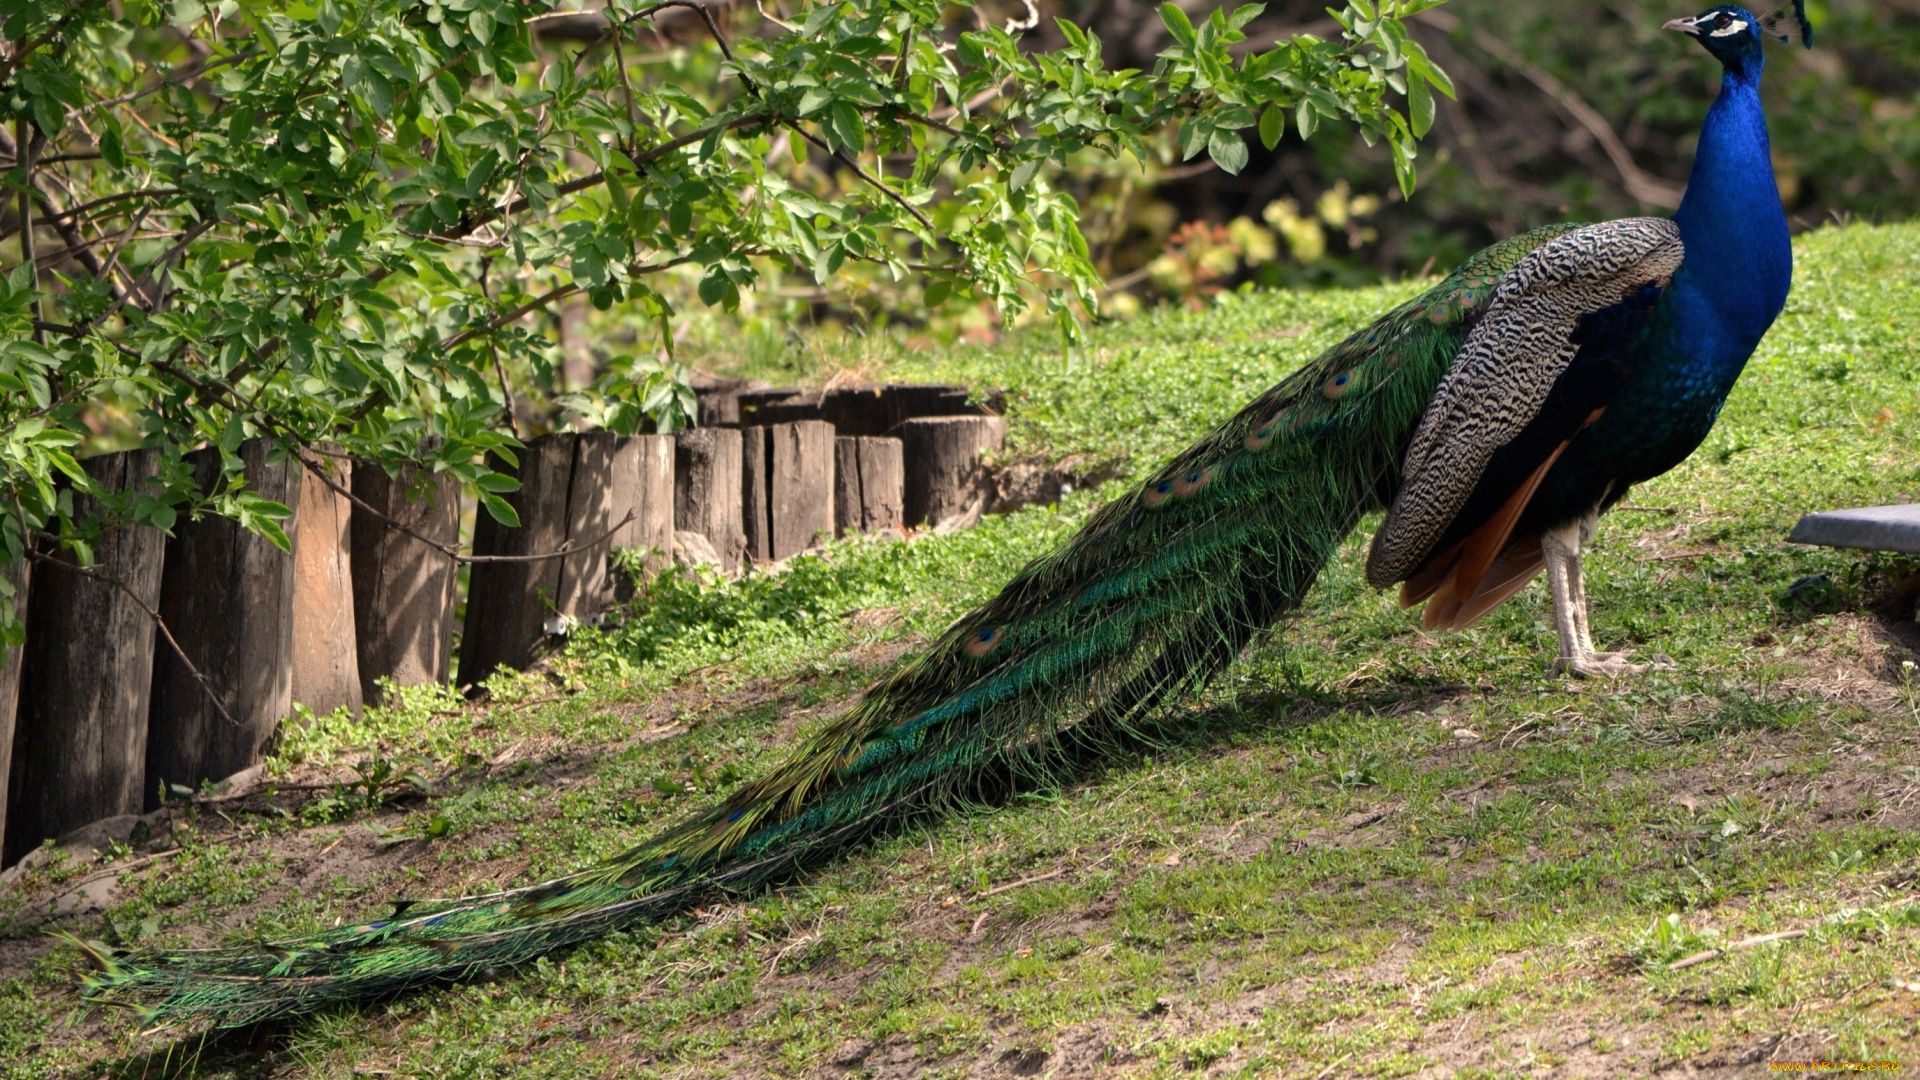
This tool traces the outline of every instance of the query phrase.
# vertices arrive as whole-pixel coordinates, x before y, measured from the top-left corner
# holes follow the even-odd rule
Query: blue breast
[[[1685,459],[1705,437],[1745,363],[1783,306],[1791,283],[1792,257],[1789,233],[1773,173],[1765,122],[1758,91],[1762,64],[1754,62],[1741,72],[1726,72],[1719,95],[1703,127],[1686,194],[1675,216],[1685,247],[1685,259],[1632,348],[1633,373],[1603,417],[1573,446],[1550,486],[1570,500],[1600,497],[1596,488],[1614,480],[1616,490],[1663,473]]]

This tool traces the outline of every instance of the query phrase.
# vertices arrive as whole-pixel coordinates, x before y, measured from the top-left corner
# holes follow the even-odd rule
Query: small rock
[[[722,561],[711,541],[704,535],[690,531],[678,531],[674,533],[672,554],[674,562],[679,565],[691,567],[705,565],[721,566]]]
[[[1479,740],[1481,736],[1470,728],[1455,728],[1452,733],[1455,739],[1463,742]]]
[[[841,1043],[833,1052],[829,1062],[836,1066],[849,1069],[857,1067],[862,1064],[875,1048],[875,1044],[870,1040],[862,1038],[854,1038]]]
[[[104,911],[117,903],[119,890],[116,875],[106,875],[90,881],[57,898],[53,904],[52,913],[61,916],[93,914]]]
[[[57,840],[56,847],[67,851],[75,857],[83,857],[105,849],[112,843],[129,844],[136,826],[142,824],[142,817],[138,815],[119,815],[97,820],[72,831]]]

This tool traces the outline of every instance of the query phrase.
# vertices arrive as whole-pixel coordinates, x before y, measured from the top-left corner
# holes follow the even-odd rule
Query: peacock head
[[[1695,38],[1731,72],[1738,73],[1752,69],[1756,72],[1762,62],[1762,40],[1768,36],[1786,44],[1797,40],[1807,47],[1812,46],[1813,32],[1804,10],[1804,0],[1793,0],[1792,13],[1784,9],[1764,18],[1757,17],[1742,7],[1730,4],[1717,5],[1694,17],[1671,20],[1664,25],[1665,29],[1687,34]]]

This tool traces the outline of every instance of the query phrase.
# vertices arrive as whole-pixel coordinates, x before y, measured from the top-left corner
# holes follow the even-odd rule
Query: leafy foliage
[[[805,3],[792,21],[671,0],[573,13],[528,0],[331,0],[285,3],[24,0],[9,7],[0,94],[16,123],[0,149],[15,160],[7,181],[32,226],[12,225],[21,253],[0,294],[0,566],[22,558],[37,531],[61,536],[83,561],[98,529],[132,524],[168,528],[183,515],[230,514],[282,544],[285,509],[247,491],[236,450],[249,437],[274,438],[286,452],[327,443],[379,463],[413,459],[495,496],[513,485],[483,464],[563,409],[620,431],[681,426],[693,411],[683,372],[671,364],[682,278],[702,303],[730,310],[773,268],[825,280],[855,264],[929,277],[925,301],[990,300],[1008,318],[1038,300],[1070,331],[1094,307],[1097,282],[1074,202],[1051,178],[1080,149],[1151,158],[1161,131],[1177,126],[1182,150],[1235,170],[1247,161],[1246,128],[1272,138],[1288,114],[1303,134],[1332,119],[1391,147],[1403,188],[1412,187],[1414,146],[1447,83],[1399,21],[1437,1],[1350,4],[1334,42],[1305,35],[1235,58],[1255,4],[1194,23],[1171,4],[1162,13],[1176,42],[1149,71],[1106,69],[1099,39],[1062,21],[1069,45],[1053,54],[1022,51],[1023,24],[958,31],[946,6],[917,0]],[[564,385],[552,345],[529,318],[575,295],[636,310],[660,330],[662,358],[629,357],[590,386]],[[123,496],[96,490],[75,455],[137,442],[161,449],[162,484]],[[181,454],[202,444],[219,448],[225,469],[213,492],[195,489]],[[692,32],[694,44],[632,54],[649,31],[658,41]],[[541,28],[593,26],[574,49]],[[66,490],[101,497],[77,510]],[[536,406],[518,423],[516,398]]]

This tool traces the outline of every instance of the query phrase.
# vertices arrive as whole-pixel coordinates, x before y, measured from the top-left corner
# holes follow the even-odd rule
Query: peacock
[[[1674,216],[1547,226],[1493,245],[1277,384],[1130,492],[1098,510],[1070,541],[1022,569],[1001,592],[890,673],[770,772],[624,855],[555,881],[479,897],[396,903],[386,917],[285,942],[92,956],[88,998],[142,1008],[156,1025],[196,1020],[230,1027],[495,971],[704,901],[763,888],[890,827],[1067,773],[1155,730],[1175,703],[1228,665],[1252,638],[1295,608],[1343,539],[1370,510],[1387,511],[1366,558],[1368,580],[1423,608],[1427,627],[1466,628],[1546,571],[1559,647],[1552,664],[1570,677],[1617,676],[1641,667],[1592,645],[1580,559],[1600,516],[1635,485],[1673,469],[1703,441],[1746,361],[1783,306],[1792,277],[1789,232],[1774,180],[1759,90],[1765,37],[1812,43],[1801,1],[1766,20],[1728,4],[1665,25],[1696,40],[1724,67],[1720,91],[1705,120],[1684,199]]]

